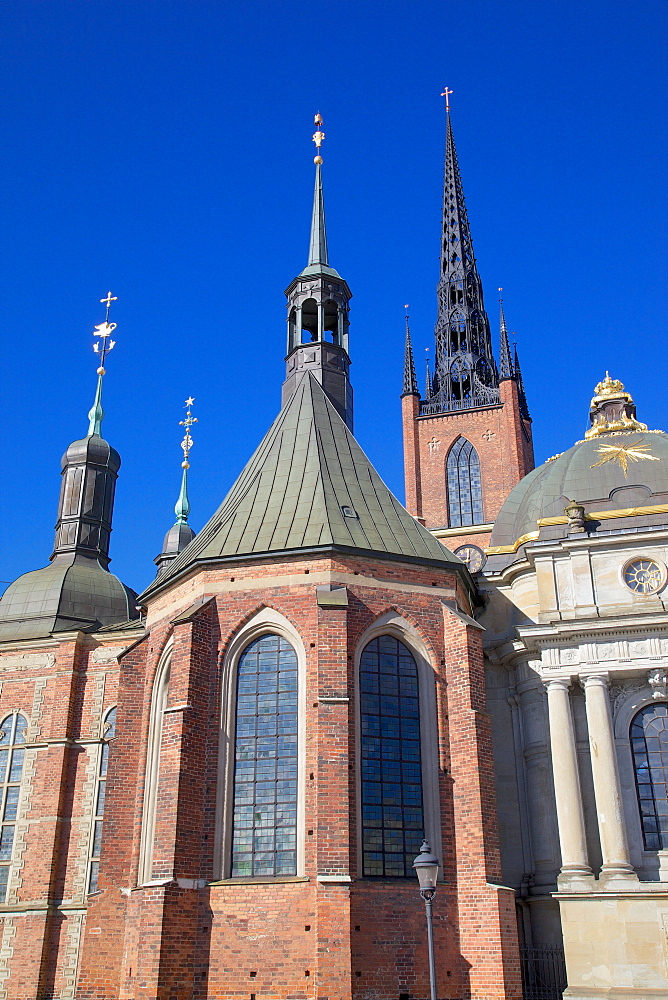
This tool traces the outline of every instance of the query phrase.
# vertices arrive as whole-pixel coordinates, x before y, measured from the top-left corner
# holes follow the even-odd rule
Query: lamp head
[[[419,882],[420,890],[431,889],[435,889],[437,883],[439,867],[439,861],[431,852],[428,842],[424,840],[419,854],[414,860],[413,865]]]

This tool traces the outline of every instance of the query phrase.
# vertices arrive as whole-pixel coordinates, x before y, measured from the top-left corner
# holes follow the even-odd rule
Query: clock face
[[[627,587],[635,593],[644,594],[652,594],[660,590],[665,581],[665,572],[656,561],[649,559],[635,559],[628,563],[624,569],[623,578]]]
[[[471,544],[460,546],[455,550],[455,554],[465,563],[472,574],[481,571],[486,561],[486,557],[480,548]]]

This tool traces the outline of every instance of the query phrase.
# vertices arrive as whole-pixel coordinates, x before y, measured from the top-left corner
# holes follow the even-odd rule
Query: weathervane
[[[101,338],[93,344],[93,350],[99,358],[99,366],[96,373],[101,376],[105,374],[105,370],[104,366],[106,358],[110,352],[115,346],[116,342],[110,339],[110,335],[116,329],[117,323],[109,323],[109,314],[111,303],[118,300],[109,290],[106,297],[99,301],[106,306],[106,310],[105,321],[94,328],[94,337]]]
[[[198,418],[192,416],[191,408],[196,398],[189,396],[185,402],[185,406],[187,411],[185,419],[179,422],[180,425],[185,427],[185,434],[181,443],[181,447],[183,451],[184,457],[182,464],[182,469],[187,470],[190,466],[188,459],[190,450],[192,448],[193,442],[190,432],[190,428],[194,423],[198,422]]]
[[[314,123],[316,127],[316,132],[313,134],[312,139],[316,146],[317,150],[317,154],[313,162],[317,164],[322,164],[323,160],[320,154],[320,148],[325,138],[325,134],[322,130],[323,120],[319,112],[314,117]]]
[[[446,86],[444,90],[440,96],[445,97],[446,108],[446,112],[449,113],[450,108],[449,101],[449,96],[455,92]]]

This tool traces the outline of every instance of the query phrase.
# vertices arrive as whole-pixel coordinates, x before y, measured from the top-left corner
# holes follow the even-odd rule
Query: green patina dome
[[[590,411],[592,426],[585,439],[532,471],[509,494],[495,522],[490,541],[490,555],[496,549],[518,548],[526,541],[535,541],[540,531],[540,539],[566,536],[569,527],[565,507],[572,503],[583,506],[589,530],[598,528],[597,517],[609,527],[622,525],[619,512],[624,510],[637,526],[653,523],[657,516],[666,519],[666,512],[646,509],[668,504],[668,435],[662,431],[650,431],[636,419],[632,399],[621,384],[607,376],[597,387]],[[542,520],[558,518],[561,523],[544,525]]]

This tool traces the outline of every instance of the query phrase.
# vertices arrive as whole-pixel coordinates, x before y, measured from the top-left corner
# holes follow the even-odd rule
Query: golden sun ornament
[[[621,467],[627,478],[629,462],[637,462],[641,460],[661,461],[657,456],[645,454],[651,447],[651,443],[643,443],[643,439],[641,438],[624,446],[603,445],[597,449],[597,453],[603,455],[602,459],[589,467],[593,469],[609,462],[617,462]]]

